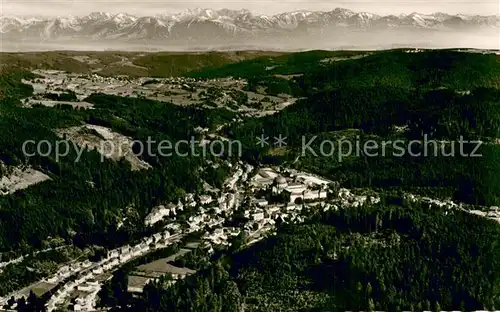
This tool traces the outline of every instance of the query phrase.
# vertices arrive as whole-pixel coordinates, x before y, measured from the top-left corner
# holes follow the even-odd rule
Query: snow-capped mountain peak
[[[81,38],[133,40],[143,38],[164,40],[188,38],[190,40],[209,40],[211,36],[218,38],[249,37],[255,38],[261,35],[282,35],[291,36],[293,31],[305,31],[330,27],[339,28],[359,28],[367,30],[373,27],[378,28],[414,28],[441,29],[490,27],[499,27],[500,16],[482,16],[450,15],[442,13],[428,14],[417,13],[383,16],[365,12],[357,13],[347,9],[337,8],[328,12],[300,10],[272,15],[255,14],[247,10],[241,10],[196,8],[187,10],[180,13],[138,17],[125,13],[114,14],[103,12],[94,12],[82,17],[66,16],[68,17],[41,18],[10,16],[0,16],[0,29],[3,39],[15,40],[31,36],[35,37],[42,33],[48,38]]]
[[[109,18],[113,15],[112,14],[104,12],[93,12],[86,16],[90,19],[104,19]]]

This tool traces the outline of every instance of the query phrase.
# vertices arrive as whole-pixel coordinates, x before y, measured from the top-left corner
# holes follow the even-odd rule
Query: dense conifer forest
[[[241,305],[248,311],[381,311],[426,311],[457,310],[466,311],[486,309],[491,310],[500,305],[498,247],[499,226],[495,222],[461,212],[447,212],[437,207],[406,202],[399,197],[387,196],[377,205],[316,214],[308,223],[301,225],[287,225],[280,228],[276,236],[267,239],[247,249],[222,259],[209,268],[201,271],[193,278],[181,281],[166,289],[162,280],[148,286],[141,298],[135,301],[130,311],[241,311]]]
[[[344,138],[355,144],[356,140],[363,144],[368,140],[375,140],[381,145],[383,141],[403,140],[408,143],[413,140],[447,142],[445,149],[449,156],[452,150],[450,142],[455,142],[453,162],[448,156],[443,156],[441,143],[437,148],[439,157],[402,157],[386,157],[393,154],[390,146],[387,150],[387,155],[374,157],[347,157],[341,164],[336,157],[317,157],[308,152],[293,165],[344,181],[346,187],[392,187],[415,188],[438,187],[443,196],[455,195],[471,203],[494,205],[499,203],[495,188],[498,148],[497,144],[482,144],[477,152],[485,157],[478,158],[467,157],[475,148],[474,141],[494,142],[500,130],[499,110],[500,94],[498,84],[500,73],[500,64],[494,55],[471,54],[447,51],[436,51],[412,54],[399,51],[374,53],[361,59],[342,61],[330,66],[319,66],[313,67],[291,80],[291,84],[297,84],[305,98],[277,114],[261,118],[254,118],[226,129],[226,135],[241,139],[247,148],[245,156],[249,161],[271,163],[293,162],[298,156],[302,156],[302,147],[314,138],[311,149],[318,152],[320,143],[326,139],[336,142]],[[276,156],[269,152],[270,147],[256,150],[254,141],[263,133],[271,138],[281,135],[287,138],[287,150],[285,155]],[[464,145],[464,156],[460,155],[459,139],[470,142]],[[425,146],[414,146],[413,154],[424,153]],[[358,129],[356,135],[350,134],[350,129]]]
[[[7,251],[22,248],[26,250],[39,247],[44,239],[50,236],[59,236],[69,241],[74,241],[80,244],[104,243],[107,247],[118,246],[142,233],[145,216],[153,206],[162,202],[175,201],[182,193],[197,191],[200,187],[200,167],[206,159],[198,157],[152,157],[144,153],[144,159],[155,168],[144,172],[131,171],[126,162],[116,162],[105,159],[101,163],[101,155],[96,151],[87,149],[76,163],[77,155],[72,147],[68,156],[56,160],[54,148],[48,157],[39,156],[25,157],[21,145],[27,140],[48,140],[54,146],[59,137],[53,131],[62,128],[81,125],[85,123],[104,126],[146,143],[149,137],[154,141],[168,140],[172,142],[188,139],[196,134],[193,129],[200,126],[209,128],[232,119],[234,114],[224,110],[207,110],[184,108],[168,103],[139,99],[123,98],[98,94],[90,96],[87,100],[97,107],[93,110],[67,110],[60,108],[36,107],[28,109],[20,106],[19,98],[31,94],[30,86],[19,83],[22,76],[28,74],[24,72],[14,72],[2,77],[3,84],[2,91],[5,96],[0,105],[2,135],[0,142],[0,159],[7,165],[30,165],[48,174],[52,180],[0,198],[0,250]],[[224,178],[217,170],[202,174],[209,180],[219,185]],[[124,228],[118,231],[115,226],[127,215],[127,207],[134,207],[133,215]],[[152,145],[153,150],[158,146]]]
[[[283,92],[307,97],[277,114],[267,117],[249,119],[224,130],[228,136],[241,139],[246,147],[246,159],[254,163],[277,164],[311,170],[339,181],[343,186],[409,191],[432,197],[449,198],[473,204],[494,205],[499,203],[497,190],[498,146],[493,143],[498,135],[500,94],[498,88],[500,65],[494,55],[486,56],[445,51],[412,54],[395,51],[379,53],[359,59],[303,69],[278,64],[271,72],[289,69],[288,74],[302,74],[290,80]],[[306,224],[281,227],[277,235],[246,250],[227,256],[193,277],[165,289],[165,280],[150,285],[132,308],[150,311],[243,311],[292,311],[401,310],[422,311],[495,309],[500,304],[496,271],[498,224],[460,211],[450,212],[389,197],[379,205],[316,215]],[[430,140],[445,141],[456,146],[459,138],[485,141],[479,150],[483,157],[475,158],[460,155],[453,157],[346,157],[342,162],[333,157],[299,156],[303,138],[319,137],[311,147],[317,151],[322,139],[358,138],[362,141],[422,140],[425,133]],[[250,79],[250,86],[276,80],[273,72],[265,74],[270,61],[252,60],[214,70],[209,70],[201,74],[225,76],[228,72]],[[276,155],[271,148],[255,149],[254,141],[262,132],[271,137],[281,134],[289,139],[285,154]],[[472,143],[463,146],[465,152],[475,149]],[[417,146],[412,152],[423,152],[423,146]]]
[[[227,168],[200,170],[208,159],[215,162],[231,157],[158,157],[145,154],[138,156],[152,166],[150,170],[132,171],[127,161],[102,160],[98,151],[87,148],[77,163],[75,150],[57,161],[54,152],[47,156],[24,157],[21,145],[27,140],[59,140],[55,130],[87,124],[100,125],[140,141],[187,140],[191,137],[201,138],[195,127],[215,129],[220,125],[228,124],[218,134],[243,142],[243,160],[260,165],[276,164],[311,171],[338,181],[342,187],[374,189],[382,193],[406,191],[431,197],[448,198],[474,205],[500,205],[500,153],[497,141],[500,131],[500,64],[496,55],[441,50],[411,53],[395,50],[378,52],[334,52],[315,51],[285,55],[267,55],[231,63],[214,60],[201,70],[196,66],[176,73],[190,77],[209,78],[232,76],[248,79],[247,91],[261,90],[268,95],[286,94],[300,98],[296,103],[273,115],[262,117],[245,117],[229,110],[178,106],[148,99],[92,94],[85,100],[95,106],[92,110],[37,106],[30,108],[23,107],[20,101],[34,92],[20,80],[34,76],[22,68],[1,69],[0,82],[0,160],[7,166],[28,165],[48,175],[50,180],[0,198],[0,252],[11,257],[42,248],[47,239],[57,237],[80,248],[95,244],[111,248],[136,240],[151,230],[144,226],[144,219],[154,206],[176,200],[185,192],[200,193],[202,180],[220,188],[228,172]],[[381,204],[315,214],[305,224],[280,226],[276,234],[245,250],[231,250],[210,265],[190,264],[203,269],[191,277],[169,286],[166,277],[148,285],[141,296],[135,299],[123,293],[125,275],[120,271],[106,288],[106,305],[132,311],[305,311],[386,310],[490,310],[500,307],[499,226],[493,221],[459,211],[449,211],[383,195]],[[334,157],[300,156],[302,140],[318,137],[310,147],[317,150],[322,139],[357,139],[361,141],[422,140],[424,133],[428,139],[456,145],[459,139],[485,142],[477,152],[481,157],[456,156],[420,157],[407,156],[347,157],[341,161]],[[271,148],[256,148],[254,139],[263,133],[271,137],[281,135],[287,137],[288,145],[279,154]],[[5,293],[36,277],[27,277],[25,282],[2,280]],[[465,152],[472,152],[476,143],[464,145]],[[161,77],[161,66],[153,71]]]

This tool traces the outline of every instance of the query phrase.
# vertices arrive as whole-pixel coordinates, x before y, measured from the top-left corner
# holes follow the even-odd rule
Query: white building
[[[132,252],[132,256],[139,256],[142,252],[142,247],[141,245],[137,245],[133,247]]]
[[[196,216],[192,216],[188,218],[190,219],[188,219],[191,223],[198,224],[202,222],[203,221],[203,217],[202,215],[198,215]]]
[[[295,203],[295,201],[299,198],[304,199],[304,193],[302,192],[292,192],[290,195],[290,203]]]
[[[94,269],[93,268],[92,273],[97,275],[99,274],[102,274],[103,272],[103,268],[101,267],[99,267]]]
[[[125,245],[121,247],[120,252],[122,254],[124,254],[130,252],[131,247],[129,245]]]
[[[287,184],[286,190],[291,193],[301,193],[307,190],[307,186],[301,183],[294,182]]]
[[[264,207],[268,205],[269,204],[267,200],[263,198],[259,199],[254,200],[254,204],[258,205],[256,206]]]
[[[150,247],[148,243],[144,242],[142,243],[138,246],[141,253],[143,253],[149,251]]]
[[[264,213],[262,212],[259,212],[252,214],[252,219],[255,221],[263,220],[264,218]]]
[[[200,204],[204,205],[209,204],[213,201],[212,197],[209,195],[204,195],[200,196]]]
[[[162,238],[162,234],[161,233],[157,233],[153,235],[153,241],[154,243],[158,243]]]
[[[52,277],[48,279],[47,278],[47,282],[51,284],[57,284],[58,280],[58,277],[56,276],[54,276]]]
[[[175,213],[175,205],[170,204],[166,206],[162,205],[155,207],[151,212],[151,213],[146,216],[145,223],[148,227],[160,221],[165,217],[170,216],[168,215],[173,214],[172,211],[173,209]]]
[[[306,200],[313,200],[326,199],[327,197],[327,191],[322,190],[316,191],[313,190],[309,190],[305,192],[304,195],[303,199]]]
[[[82,285],[77,286],[77,290],[80,291],[85,292],[89,292],[94,291],[92,290],[96,287],[92,285],[90,285],[87,283],[84,284],[80,284]]]
[[[171,232],[175,232],[180,230],[181,226],[179,224],[175,223],[171,223],[167,225],[166,228],[171,230]]]
[[[117,250],[111,250],[109,253],[108,257],[111,258],[117,258],[119,255],[119,251]]]
[[[331,183],[331,181],[326,180],[322,178],[309,174],[303,173],[301,173],[296,175],[296,181],[303,183],[310,186],[322,186],[326,187],[327,185]]]
[[[272,207],[268,207],[267,210],[266,210],[268,214],[272,216],[276,216],[279,212],[282,209],[278,206],[270,206]]]
[[[166,239],[170,237],[170,232],[168,231],[164,231],[163,233],[163,237]]]
[[[83,262],[82,265],[83,268],[90,268],[88,267],[92,266],[92,262],[88,260],[87,260]]]
[[[120,257],[120,263],[124,263],[128,261],[131,257],[131,254],[129,253],[125,253],[127,254],[122,254]]]

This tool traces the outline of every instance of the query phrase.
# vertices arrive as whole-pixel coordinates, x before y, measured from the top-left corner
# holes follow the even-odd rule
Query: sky
[[[204,8],[219,9],[223,8],[234,9],[248,9],[253,12],[265,14],[274,14],[287,11],[302,10],[318,10],[323,11],[332,10],[338,7],[350,9],[359,12],[368,12],[382,15],[418,12],[423,13],[429,13],[442,12],[452,14],[467,14],[490,15],[500,14],[500,0],[405,0],[401,1],[395,0],[346,0],[342,1],[330,0],[239,0],[223,1],[207,0],[203,1],[187,0],[178,1],[164,0],[147,0],[143,1],[137,0],[133,1],[115,0],[0,0],[0,15],[30,15],[61,16],[70,15],[79,16],[99,11],[113,13],[123,12],[135,15],[150,15],[176,13],[187,9]]]

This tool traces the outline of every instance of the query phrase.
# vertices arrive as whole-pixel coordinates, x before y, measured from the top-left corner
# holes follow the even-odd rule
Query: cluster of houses
[[[134,258],[141,256],[149,252],[153,248],[163,248],[169,245],[169,238],[173,237],[167,229],[165,231],[143,239],[140,243],[132,246],[126,245],[108,252],[107,256],[102,259],[97,263],[93,263],[87,260],[81,263],[77,263],[60,268],[57,274],[48,279],[47,282],[56,284],[71,276],[75,276],[75,273],[81,272],[75,280],[68,282],[58,289],[48,302],[46,306],[48,311],[54,310],[57,306],[65,303],[70,295],[75,292],[78,294],[76,301],[77,303],[73,305],[73,310],[78,311],[93,311],[96,303],[96,295],[102,285],[96,279],[96,278],[129,261]]]
[[[234,168],[234,174],[227,179],[224,184],[224,191],[220,192],[215,200],[212,195],[207,194],[196,196],[191,193],[185,195],[182,202],[180,201],[176,204],[160,205],[156,207],[146,216],[145,223],[146,226],[151,226],[167,218],[171,221],[175,221],[177,216],[180,211],[184,211],[184,207],[199,207],[194,215],[190,216],[187,222],[188,227],[194,230],[198,230],[205,225],[210,225],[219,222],[218,217],[222,212],[231,210],[238,205],[237,182],[246,180],[253,167],[249,165],[244,166],[238,163]],[[228,166],[233,167],[233,164],[227,163]],[[209,209],[212,213],[209,214]],[[212,207],[207,206],[212,205]]]
[[[156,207],[147,217],[145,221],[146,225],[153,225],[168,217],[170,222],[164,226],[164,231],[142,239],[142,241],[132,246],[128,245],[109,251],[105,258],[97,262],[84,261],[63,267],[54,275],[45,282],[62,285],[47,303],[48,312],[54,310],[57,306],[67,303],[71,294],[78,294],[73,309],[79,311],[91,311],[95,305],[95,295],[98,291],[103,276],[114,269],[135,258],[146,254],[153,249],[162,248],[179,239],[185,234],[205,230],[202,240],[210,253],[216,245],[230,245],[233,238],[244,232],[248,243],[261,239],[264,234],[274,230],[278,220],[285,222],[303,222],[309,211],[319,205],[325,210],[338,207],[326,202],[328,191],[332,189],[330,181],[312,175],[294,171],[278,171],[268,168],[261,169],[256,172],[252,166],[240,163],[231,166],[234,173],[225,181],[223,189],[214,200],[211,195],[196,196],[188,193],[178,204],[170,204]],[[266,198],[259,198],[254,195],[266,189],[273,194],[279,194],[286,191],[290,193],[290,201],[285,203],[270,203]],[[342,188],[338,193],[339,200],[351,206],[361,205],[369,198],[355,196]],[[247,223],[237,227],[223,226],[224,221],[240,208],[242,209]],[[196,212],[182,221],[175,218],[186,206],[197,207]],[[250,204],[241,208],[242,197]]]
[[[97,281],[93,280],[94,276],[93,271],[88,271],[82,274],[74,280],[69,282],[65,284],[55,292],[49,301],[46,306],[48,311],[54,311],[57,304],[62,304],[70,294],[76,290],[79,291],[79,296],[75,299],[78,303],[74,305],[78,311],[92,311],[94,306],[96,302],[95,297],[97,293],[100,289],[100,285]]]
[[[178,213],[184,210],[185,205],[180,201],[176,204],[171,203],[166,205],[160,205],[156,207],[146,216],[145,221],[145,226],[151,226],[163,220],[167,217],[169,217],[169,220],[175,220]],[[206,206],[214,201],[211,195],[202,195],[198,197],[200,198],[195,198],[194,194],[189,193],[184,197],[184,201],[187,207]]]
[[[140,86],[147,82],[155,82],[172,85],[181,85],[187,83],[194,83],[198,81],[195,78],[181,77],[153,78],[149,77],[131,78],[125,75],[120,75],[109,77],[102,76],[95,73],[89,74],[73,74],[58,70],[34,70],[33,72],[45,78],[35,78],[34,83],[42,83],[53,86],[59,86],[65,84],[69,85],[70,87],[74,84],[76,86],[90,82],[99,83],[104,83],[110,85],[122,85],[124,82],[133,83]]]
[[[282,176],[274,170],[269,168],[260,169],[255,175],[254,167],[248,164],[240,163],[233,167],[234,173],[225,181],[223,191],[218,198],[217,204],[207,210],[206,206],[214,201],[208,196],[205,201],[197,200],[200,204],[196,214],[188,218],[185,225],[192,231],[197,231],[205,228],[209,228],[202,237],[204,244],[209,250],[213,250],[214,245],[230,245],[232,239],[243,231],[246,237],[258,239],[261,233],[266,233],[274,228],[278,219],[287,222],[303,222],[308,209],[312,208],[316,202],[322,203],[327,199],[329,186],[331,182],[308,174],[291,171],[284,172]],[[246,196],[251,204],[244,211],[244,216],[248,221],[241,228],[233,227],[216,227],[224,222],[224,218],[220,217],[222,213],[233,211],[239,207],[242,196]],[[273,194],[278,194],[284,191],[291,192],[291,199],[289,203],[271,204],[264,198],[256,198],[253,194],[258,191],[266,188],[271,189]],[[239,187],[247,185],[251,192],[243,195]],[[296,203],[296,198],[302,198],[301,203]],[[330,204],[325,204],[325,210],[330,208]],[[189,202],[189,198],[185,198],[185,202]],[[170,206],[170,212],[174,206]]]
[[[246,196],[250,204],[245,206],[243,213],[246,220],[245,224],[239,228],[235,227],[221,227],[205,233],[202,238],[205,246],[209,246],[209,250],[213,250],[213,245],[230,245],[234,237],[244,232],[247,239],[247,245],[259,240],[266,234],[276,229],[276,222],[297,223],[302,223],[312,210],[323,209],[323,211],[336,210],[341,206],[346,207],[358,207],[368,202],[373,203],[379,202],[381,198],[354,194],[346,189],[339,189],[337,184],[317,176],[292,170],[286,170],[279,173],[275,170],[270,168],[262,168],[250,179],[243,179],[243,175],[240,171],[235,174],[241,179],[230,179],[228,186],[236,185],[237,180],[245,183],[252,192]],[[281,203],[270,203],[268,199],[255,197],[254,194],[263,190],[270,190],[273,195],[285,192],[290,192],[290,201]],[[333,200],[328,200],[329,192],[333,194]],[[245,174],[250,170],[244,170]]]
[[[151,225],[162,220],[168,216],[170,222],[164,227],[171,231],[183,234],[203,230],[207,230],[202,237],[205,247],[209,253],[213,252],[213,245],[229,245],[229,238],[236,236],[240,233],[241,229],[220,226],[226,221],[222,216],[223,212],[230,212],[230,210],[238,206],[237,182],[241,181],[253,170],[253,166],[243,166],[241,163],[234,166],[230,163],[226,164],[234,169],[234,173],[224,182],[224,191],[215,199],[210,195],[202,195],[196,198],[193,194],[186,194],[183,200],[186,205],[193,207],[198,207],[195,214],[191,215],[183,222],[176,221],[176,213],[182,205],[180,202],[176,205],[159,206],[148,215],[146,219],[146,224]],[[149,276],[134,276],[129,276],[129,285],[128,290],[132,293],[140,293],[146,284],[157,278]],[[173,279],[172,284],[178,279],[184,278],[187,274],[173,273],[169,273]]]
[[[210,246],[208,250],[213,250],[212,245],[229,245],[231,238],[239,235],[241,231],[240,229],[233,227],[221,227],[217,228],[210,232],[206,232],[202,237],[202,239],[206,245]]]
[[[237,168],[235,172],[231,178],[225,182],[224,187],[228,189],[235,189],[236,185],[236,184],[243,176],[244,172],[243,168],[239,167],[240,168]]]
[[[178,211],[183,211],[183,205],[184,204],[180,203],[178,205],[172,204],[165,205],[161,205],[156,207],[146,216],[145,221],[145,225],[147,226],[151,226],[167,217],[176,215]]]
[[[212,244],[219,245],[217,244],[228,245],[227,238],[236,236],[241,231],[235,228],[227,228],[221,226],[225,220],[222,216],[223,212],[229,212],[238,205],[237,182],[241,181],[244,176],[248,176],[249,171],[253,170],[253,166],[242,166],[242,164],[233,165],[228,163],[227,165],[234,168],[234,174],[229,177],[225,182],[224,191],[220,193],[216,200],[210,195],[202,195],[198,197],[191,194],[186,194],[183,199],[184,205],[179,201],[178,205],[169,204],[165,206],[161,205],[155,208],[146,218],[146,225],[152,225],[163,220],[167,217],[170,222],[164,227],[172,233],[180,233],[179,235],[202,230],[207,230],[203,237],[205,245],[209,252],[213,251]],[[141,293],[144,285],[157,277],[145,276],[131,276],[129,280],[129,291],[132,293]],[[198,207],[195,213],[182,222],[176,220],[179,212],[184,206]],[[185,278],[186,274],[171,274],[174,283],[177,279]]]
[[[304,221],[313,209],[334,210],[340,208],[359,207],[367,203],[375,204],[381,201],[377,195],[358,195],[332,182],[317,176],[293,170],[284,170],[265,168],[256,171],[252,166],[240,163],[231,166],[234,173],[225,181],[223,189],[215,199],[210,195],[196,196],[188,193],[178,204],[159,205],[145,219],[146,225],[153,225],[167,217],[170,222],[164,226],[164,231],[145,238],[136,245],[126,245],[108,252],[105,258],[98,262],[85,261],[61,267],[56,274],[44,281],[50,284],[62,284],[47,304],[47,311],[53,311],[58,306],[66,303],[71,295],[76,296],[72,309],[76,311],[93,311],[96,303],[96,296],[107,273],[135,258],[146,254],[154,249],[167,247],[170,243],[180,240],[185,234],[205,230],[201,238],[203,246],[210,255],[218,245],[230,246],[235,237],[243,233],[248,245],[263,238],[265,234],[276,230],[276,222],[299,223]],[[129,292],[140,292],[144,285],[158,276],[133,276],[137,280],[129,286]],[[408,195],[410,201],[427,202],[431,205],[452,208],[458,206],[450,201],[440,201]],[[237,226],[224,226],[224,221],[239,209],[243,214],[246,222]],[[473,210],[468,212],[500,221],[500,209],[492,206],[489,212]],[[288,191],[290,197],[289,201],[277,203],[254,194],[265,194],[278,195]],[[186,207],[197,207],[196,212],[181,222],[175,218]],[[177,279],[184,278],[187,274],[174,272],[172,284]],[[239,205],[242,201],[247,205]]]
[[[487,211],[475,210],[471,210],[470,213],[473,214],[491,219],[495,221],[500,223],[500,211],[494,210]]]
[[[60,267],[58,271],[51,277],[46,280],[47,283],[53,284],[57,284],[61,281],[62,281],[76,273],[78,273],[82,271],[87,269],[92,266],[92,261],[91,263],[88,259],[86,261],[74,263],[69,265],[67,265]]]
[[[101,288],[101,286],[99,282],[95,280],[90,280],[85,283],[77,286],[77,291],[79,292],[79,296],[75,299],[75,303],[73,306],[73,311],[93,311],[96,301],[97,295]]]
[[[263,234],[275,229],[277,219],[286,222],[303,222],[308,210],[317,202],[321,203],[327,199],[329,181],[310,175],[291,171],[283,172],[283,176],[270,168],[259,169],[254,175],[254,168],[248,164],[236,169],[235,175],[226,182],[227,189],[235,189],[239,181],[247,186],[252,191],[245,195],[250,203],[243,211],[244,217],[248,220],[241,228],[231,227],[221,227],[205,233],[202,238],[205,244],[212,250],[213,245],[230,245],[233,238],[243,231],[248,240],[259,240]],[[287,203],[271,203],[265,198],[258,198],[253,195],[262,189],[271,189],[273,194],[279,194],[285,191],[290,192],[291,200]],[[241,194],[228,192],[225,199],[220,201],[220,210],[238,208],[240,203],[236,200]],[[301,203],[296,203],[296,198],[302,198]],[[325,207],[330,208],[327,203]],[[305,206],[305,202],[310,203]]]
[[[294,171],[285,171],[288,177],[281,175],[272,169],[270,168],[265,168],[258,171],[258,172],[252,180],[252,191],[268,187],[272,187],[272,194],[275,195],[280,194],[286,191],[290,194],[290,203],[294,203],[305,201],[326,200],[328,194],[327,190],[331,182],[305,173],[298,173]]]
[[[79,99],[83,99],[93,93],[103,93],[107,94],[134,97],[139,95],[148,96],[153,96],[159,92],[169,92],[186,90],[185,92],[193,92],[200,88],[204,89],[215,85],[220,86],[224,86],[235,85],[240,87],[244,85],[244,81],[230,78],[203,80],[198,80],[194,78],[182,77],[154,78],[148,77],[132,78],[125,76],[104,77],[95,73],[89,74],[72,74],[56,70],[35,70],[34,73],[44,77],[29,81],[24,79],[23,83],[32,84],[35,90],[35,94],[49,91],[55,93],[62,90],[70,90],[74,91]]]
[[[480,207],[481,210],[478,209],[478,206],[468,205],[462,203],[458,204],[449,199],[445,200],[439,200],[426,197],[417,196],[412,194],[406,194],[404,198],[412,202],[420,202],[425,203],[429,205],[429,207],[436,207],[443,208],[448,210],[457,209],[464,211],[468,213],[487,218],[500,223],[500,208],[497,206],[484,207]],[[445,212],[446,215],[449,212]]]
[[[418,53],[425,52],[425,50],[416,48],[414,49],[405,50],[405,53]]]

